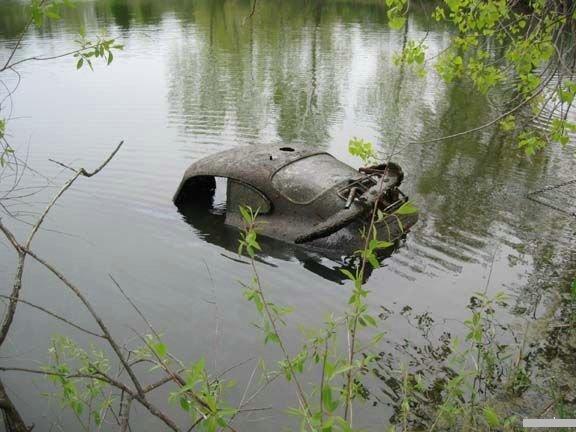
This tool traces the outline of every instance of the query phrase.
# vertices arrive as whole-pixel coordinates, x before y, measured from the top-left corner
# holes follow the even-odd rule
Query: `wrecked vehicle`
[[[356,170],[327,153],[311,149],[282,146],[246,146],[224,151],[204,158],[194,163],[187,169],[173,198],[175,204],[180,208],[191,203],[209,203],[213,200],[218,177],[226,179],[227,187],[225,210],[225,224],[239,228],[243,228],[243,220],[239,210],[240,206],[248,206],[259,211],[259,234],[290,243],[301,244],[313,249],[348,256],[364,246],[361,233],[369,224],[376,201],[382,216],[376,224],[378,239],[393,242],[402,236],[418,220],[415,212],[395,212],[409,200],[398,188],[403,178],[402,170],[395,164],[383,165]]]

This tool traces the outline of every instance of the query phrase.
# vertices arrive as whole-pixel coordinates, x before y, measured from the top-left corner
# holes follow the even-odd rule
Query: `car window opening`
[[[189,179],[181,190],[179,198],[179,203],[192,203],[196,207],[200,206],[211,214],[218,215],[226,215],[227,212],[239,213],[240,206],[248,206],[255,210],[258,209],[260,214],[264,214],[270,212],[271,206],[268,200],[264,195],[254,188],[244,183],[226,177],[204,176],[198,176]]]

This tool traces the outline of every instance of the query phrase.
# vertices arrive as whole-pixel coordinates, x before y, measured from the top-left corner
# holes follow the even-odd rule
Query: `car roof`
[[[320,155],[327,155],[334,159],[334,163],[340,165],[344,171],[349,171],[351,175],[357,172],[328,153],[305,147],[278,145],[254,145],[238,147],[211,155],[192,163],[186,171],[174,198],[175,200],[186,181],[194,177],[205,176],[232,178],[250,184],[265,193],[270,193],[274,190],[270,180],[275,173],[284,167],[299,160]],[[309,174],[314,176],[314,171]]]

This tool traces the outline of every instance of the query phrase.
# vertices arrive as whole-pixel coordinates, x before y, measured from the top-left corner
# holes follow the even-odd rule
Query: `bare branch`
[[[0,71],[2,72],[8,69],[12,69],[16,66],[26,62],[33,61],[46,61],[53,60],[70,56],[76,54],[92,50],[94,50],[95,44],[91,44],[91,45],[73,50],[60,54],[52,56],[42,57],[36,57],[36,56],[25,58],[8,65],[5,65]]]
[[[63,274],[50,264],[30,250],[26,248],[26,254],[28,254],[47,269],[59,279],[71,290],[82,303],[92,316],[102,331],[104,337],[116,354],[135,386],[139,395],[144,398],[143,389],[133,370],[122,352],[122,351],[101,318],[96,312],[90,303],[78,288],[66,278]]]
[[[83,168],[79,169],[83,176],[87,177],[91,177],[99,173],[114,157],[118,152],[124,143],[124,141],[121,141],[117,146],[115,149],[103,163],[93,171],[89,172]]]
[[[0,366],[0,371],[9,372],[21,372],[49,376],[54,376],[71,379],[74,378],[81,378],[96,379],[109,384],[121,390],[140,403],[153,415],[157,417],[161,420],[171,429],[176,432],[180,432],[180,428],[165,414],[148,401],[148,400],[129,388],[121,382],[112,378],[100,371],[93,374],[76,373],[70,374],[65,374],[52,371],[15,367],[6,367]]]
[[[64,168],[72,171],[76,173],[77,171],[76,169],[65,164],[59,161],[49,158],[48,160]]]
[[[7,425],[7,430],[14,432],[29,432],[33,427],[27,427],[19,413],[8,396],[3,385],[0,379],[0,409],[3,411]]]
[[[41,311],[67,324],[76,329],[95,337],[103,338],[103,336],[90,330],[86,329],[63,317],[43,307],[25,300],[18,298],[14,301],[16,301],[25,304],[31,307]],[[9,296],[3,295],[0,294],[0,298],[4,298],[6,299],[13,300],[13,298]]]
[[[154,328],[141,311],[135,304],[131,299],[125,292],[120,285],[111,274],[108,275],[123,296],[130,304],[137,313],[147,325],[156,338],[159,339],[161,338]]]
[[[249,15],[246,16],[243,20],[242,25],[243,25],[250,19],[254,16],[256,11],[257,3],[258,0],[253,0],[251,9]]]
[[[119,415],[120,421],[120,432],[125,432],[129,430],[129,418],[131,406],[133,399],[131,396],[126,396],[123,400],[120,406],[120,411]]]
[[[86,177],[90,177],[101,171],[111,160],[123,144],[122,140],[115,149],[103,163],[92,172],[87,172],[83,167],[69,180],[64,184],[45,209],[32,229],[26,241],[25,246],[20,245],[13,234],[0,222],[0,229],[15,248],[18,254],[18,264],[16,272],[12,291],[10,297],[10,302],[7,311],[0,328],[0,347],[6,338],[14,318],[16,311],[18,300],[22,286],[22,278],[26,256],[25,250],[28,250],[34,237],[48,213],[62,195],[75,181],[81,175]]]

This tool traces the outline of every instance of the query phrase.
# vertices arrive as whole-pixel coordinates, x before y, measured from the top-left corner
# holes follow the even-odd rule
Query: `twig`
[[[101,171],[111,160],[123,145],[123,141],[121,141],[116,148],[102,164],[92,172],[88,172],[83,168],[77,171],[75,175],[64,184],[45,209],[31,230],[24,246],[20,245],[11,232],[0,222],[0,229],[8,239],[15,249],[18,255],[18,263],[8,308],[0,328],[0,347],[6,338],[14,318],[16,311],[18,300],[22,286],[22,279],[27,251],[29,249],[35,235],[44,221],[48,213],[66,190],[68,190],[80,175],[87,177],[91,177]]]
[[[41,311],[71,326],[72,327],[77,329],[94,337],[103,338],[103,335],[94,332],[90,330],[86,329],[63,317],[43,307],[25,300],[21,299],[16,299],[14,300]],[[0,298],[4,298],[6,299],[13,300],[13,298],[9,296],[3,295],[0,294]]]
[[[76,169],[65,164],[59,161],[49,158],[48,160],[64,168],[72,171],[76,173],[77,171]]]
[[[348,363],[349,369],[347,373],[346,388],[346,396],[344,412],[344,419],[346,420],[350,419],[350,426],[352,423],[352,403],[351,405],[352,393],[353,371],[352,365],[354,360],[355,354],[356,333],[359,315],[358,306],[355,306],[354,311],[352,325],[348,332],[349,344],[349,356]],[[372,212],[363,250],[367,250],[374,226],[377,212],[384,186],[384,182],[380,181],[380,185],[377,198],[376,198]],[[364,280],[364,275],[367,262],[367,254],[363,254],[360,269],[357,275],[361,284]]]
[[[46,61],[53,60],[70,56],[76,54],[91,50],[94,50],[95,44],[90,44],[92,45],[81,48],[73,50],[60,54],[54,56],[42,57],[37,57],[35,56],[19,60],[11,64],[4,66],[0,71],[1,72],[8,69],[12,69],[16,66],[26,62],[33,61]]]
[[[220,379],[224,376],[231,371],[248,363],[255,359],[252,357],[237,363],[231,366],[219,373],[215,379],[215,380],[219,380]]]
[[[12,432],[30,432],[34,426],[30,427],[31,428],[27,427],[24,421],[8,396],[4,387],[0,379],[0,408],[3,412],[5,417],[6,425],[6,430]]]
[[[291,358],[281,338],[274,318],[270,310],[269,305],[264,295],[259,275],[256,268],[254,259],[251,257],[251,264],[254,276],[263,305],[263,308],[271,325],[273,330],[277,337],[279,345],[285,358],[288,368],[296,386],[298,398],[300,404],[306,415],[307,422],[310,422],[311,415],[310,407],[302,387],[293,367]]]
[[[93,171],[89,172],[82,168],[77,171],[76,175],[64,185],[47,207],[30,233],[25,245],[20,244],[9,230],[0,222],[0,229],[8,239],[19,254],[19,264],[10,303],[9,313],[5,318],[2,330],[2,337],[0,345],[4,340],[11,325],[18,301],[18,296],[21,286],[24,258],[29,255],[63,282],[76,296],[82,303],[97,323],[103,333],[102,337],[106,340],[113,350],[136,388],[136,392],[132,391],[124,384],[100,373],[109,383],[131,395],[139,402],[153,415],[161,419],[172,430],[179,431],[178,426],[168,417],[149,402],[146,398],[142,386],[119,346],[111,334],[108,328],[81,291],[53,266],[30,250],[29,246],[45,217],[56,201],[72,184],[80,176],[91,177],[101,171],[110,161],[119,150],[123,143],[122,141],[107,159],[97,168]],[[38,371],[26,370],[32,373],[42,373],[45,371]],[[24,369],[11,368],[24,371]]]
[[[8,57],[6,62],[0,71],[1,72],[2,72],[9,68],[10,62],[14,56],[20,45],[31,24],[33,23],[33,17],[31,17],[20,34],[15,46],[14,47],[10,53]],[[40,1],[40,5],[46,1],[44,0]]]
[[[0,371],[9,372],[22,372],[47,376],[55,376],[69,379],[76,378],[82,378],[95,379],[109,384],[121,390],[131,397],[139,402],[153,415],[157,417],[161,420],[171,429],[176,432],[180,432],[180,428],[166,415],[152,404],[148,400],[129,388],[124,384],[100,371],[93,374],[78,373],[66,374],[52,371],[27,368],[13,367],[6,367],[0,366]]]
[[[82,303],[92,316],[99,326],[103,333],[103,336],[114,351],[130,377],[136,388],[138,395],[144,397],[143,389],[133,370],[129,364],[117,343],[111,334],[108,328],[89,302],[79,289],[72,283],[59,271],[54,267],[32,251],[27,248],[26,253],[36,260],[63,282],[65,286],[71,290]]]
[[[328,355],[328,336],[326,336],[325,341],[323,357],[322,366],[321,378],[320,387],[320,430],[324,429],[323,428],[324,418],[324,409],[323,394],[325,382],[325,376],[326,366]]]
[[[258,0],[253,0],[251,10],[249,14],[244,19],[242,23],[243,25],[250,19],[254,16],[256,9]]]
[[[113,276],[110,274],[108,275],[114,284],[116,286],[123,296],[130,304],[136,312],[139,315],[149,328],[156,338],[160,340],[160,336],[159,335],[154,328],[141,311],[135,304],[131,299],[125,292],[120,285]]]
[[[529,103],[543,92],[547,84],[551,79],[550,77],[546,82],[542,84],[540,89],[511,109],[488,122],[477,127],[453,134],[437,138],[418,141],[411,141],[397,151],[391,152],[389,158],[401,153],[410,146],[416,144],[426,144],[439,142],[473,133],[494,125],[506,117],[514,113]]]
[[[120,432],[124,432],[128,431],[129,427],[129,418],[131,406],[133,399],[131,396],[126,396],[123,400],[120,406],[119,418],[120,420]]]
[[[179,385],[183,387],[186,386],[186,381],[177,373],[171,370],[165,363],[162,359],[150,345],[148,341],[133,329],[132,329],[137,336],[147,347],[150,351],[156,358],[158,367],[159,366],[170,376],[172,381]],[[196,403],[206,410],[210,413],[212,413],[211,407],[200,397],[196,393],[191,390],[187,390],[186,393],[192,397]]]

